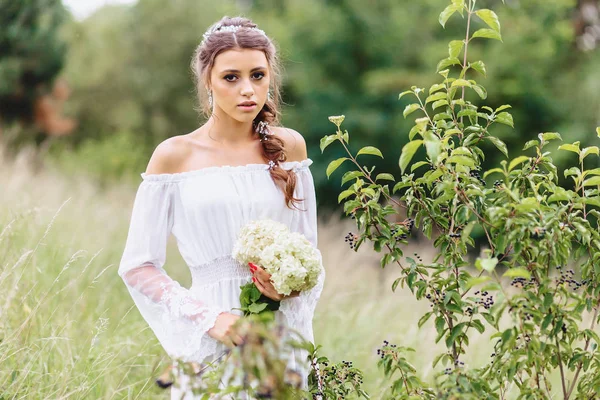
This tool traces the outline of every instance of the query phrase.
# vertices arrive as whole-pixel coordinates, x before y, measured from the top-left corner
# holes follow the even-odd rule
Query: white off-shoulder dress
[[[280,167],[296,172],[297,180],[294,196],[305,200],[297,204],[300,210],[287,208],[284,195],[271,178],[268,164],[249,164],[237,166],[216,166],[174,174],[141,174],[143,179],[135,197],[126,244],[118,270],[140,312],[151,328],[169,356],[187,361],[207,362],[223,354],[227,347],[207,334],[222,311],[242,315],[241,311],[231,309],[240,307],[240,286],[251,281],[251,273],[247,265],[242,265],[231,257],[232,248],[240,229],[250,220],[269,218],[286,224],[291,231],[303,233],[317,250],[317,227],[316,198],[313,177],[309,168],[313,161],[309,158],[302,161],[281,162]],[[323,271],[315,288],[293,298],[281,300],[279,314],[285,317],[280,319],[302,334],[307,340],[314,341],[312,323],[315,307],[322,291],[325,275]],[[183,287],[165,272],[167,238],[172,233],[176,239],[179,251],[191,271],[192,283],[189,289]],[[305,360],[307,353],[303,350],[292,354],[289,366],[300,371],[304,378],[303,386],[307,387],[308,365]],[[171,391],[173,399],[193,399],[192,395],[174,387]]]

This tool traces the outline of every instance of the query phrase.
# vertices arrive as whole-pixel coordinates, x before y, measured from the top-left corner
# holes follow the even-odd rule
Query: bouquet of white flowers
[[[241,229],[237,240],[233,248],[232,257],[246,265],[250,262],[262,266],[267,273],[271,274],[271,281],[275,290],[282,295],[288,295],[293,291],[305,291],[314,287],[323,268],[316,250],[303,234],[295,232],[291,232],[285,224],[269,219],[251,221]],[[279,303],[263,295],[253,283],[249,282],[248,284],[241,286],[242,291],[240,298],[242,309],[245,313],[259,313],[265,309],[278,310]]]

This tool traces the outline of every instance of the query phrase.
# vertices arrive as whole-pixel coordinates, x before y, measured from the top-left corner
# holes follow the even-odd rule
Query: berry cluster
[[[390,350],[388,349],[378,348],[377,351],[377,355],[380,355],[380,358],[383,359],[386,354],[390,353]],[[386,340],[384,340],[383,343],[383,347],[387,347],[388,346],[392,348],[396,348],[397,346],[394,344],[390,345],[390,343]]]
[[[564,270],[562,266],[558,265],[557,268],[560,272],[560,277],[556,281],[557,285],[561,285],[567,283],[568,287],[576,291],[581,288],[580,287],[589,283],[589,280],[583,280],[580,282],[574,279],[573,278],[575,273],[573,269]]]
[[[458,368],[464,366],[464,362],[460,361],[458,359],[454,361],[454,366]],[[453,369],[450,367],[446,368],[445,367],[444,374],[449,375],[452,373]]]
[[[460,238],[462,235],[461,230],[463,229],[457,228],[455,233],[450,233],[447,235],[451,238]]]
[[[436,295],[435,297],[428,293],[425,297],[429,300],[432,301],[432,304],[430,304],[430,307],[434,307],[432,306],[437,305],[443,302],[442,298],[443,299],[446,293],[446,292],[441,293],[441,298],[440,295],[440,291],[437,289],[435,289]]]
[[[477,302],[480,304],[487,310],[489,310],[494,304],[493,296],[488,293],[487,291],[482,291],[484,292],[481,292],[481,296],[484,296]],[[476,290],[475,295],[476,295],[480,294],[480,292]]]
[[[338,387],[335,391],[341,394],[348,394],[346,389],[344,389],[345,384],[349,383],[355,386],[359,386],[362,385],[363,381],[362,373],[358,370],[354,368],[353,363],[349,361],[342,360],[341,363],[334,364],[329,367],[329,362],[326,361],[319,363],[326,368],[322,368],[324,374],[328,385],[331,387],[336,387],[331,383],[335,383]],[[323,393],[317,393],[322,396],[323,396]]]
[[[486,183],[480,175],[481,174],[477,171],[471,171],[470,174],[470,176],[478,180],[481,184],[485,186]]]
[[[415,224],[415,220],[413,218],[409,218],[404,221],[404,224],[407,228],[409,232],[412,230]]]
[[[496,189],[499,189],[500,187],[503,183],[501,180],[497,180],[493,182],[495,183],[493,184]]]
[[[391,230],[392,236],[393,236],[400,240],[404,240],[408,238],[408,233],[401,229],[399,225],[395,225]]]
[[[531,278],[528,280],[522,277],[517,277],[512,280],[511,285],[517,288],[522,288],[527,290],[533,286],[537,285],[537,281],[533,278]]]
[[[356,241],[358,240],[358,236],[357,236],[351,232],[349,232],[345,237],[345,243],[346,241],[349,245],[351,249],[356,249]]]

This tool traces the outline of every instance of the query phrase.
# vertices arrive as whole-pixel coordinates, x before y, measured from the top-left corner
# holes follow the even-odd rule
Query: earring
[[[208,91],[208,101],[210,106],[212,107],[213,105],[213,101],[212,92],[210,91]]]
[[[271,101],[271,96],[270,89],[269,87],[267,94],[267,100],[270,101]]]

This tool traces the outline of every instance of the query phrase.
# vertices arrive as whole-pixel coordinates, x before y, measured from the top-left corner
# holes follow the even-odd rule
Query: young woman
[[[278,126],[280,71],[275,47],[271,39],[249,19],[224,17],[206,32],[193,57],[192,65],[201,106],[208,118],[207,122],[191,133],[172,137],[159,144],[152,155],[135,198],[126,245],[118,270],[141,313],[169,355],[187,361],[210,362],[243,340],[230,329],[242,313],[231,309],[240,307],[240,287],[251,279],[263,294],[280,302],[280,313],[286,323],[313,342],[312,320],[315,307],[322,290],[325,274],[321,275],[318,285],[311,290],[282,297],[274,289],[269,275],[261,266],[241,265],[230,256],[239,230],[250,220],[268,218],[284,223],[293,231],[302,233],[317,248],[316,195],[304,138],[296,131]],[[175,237],[181,254],[191,271],[192,283],[190,289],[184,288],[165,273],[166,243],[171,232]],[[289,367],[298,370],[304,376],[304,388],[309,370],[304,350],[292,354]],[[191,393],[172,388],[172,398],[193,398]]]

